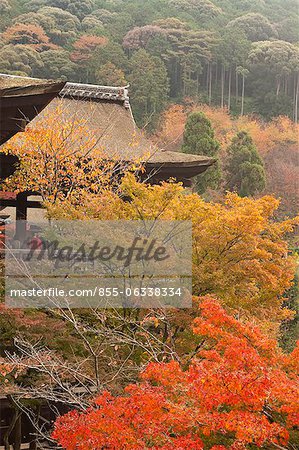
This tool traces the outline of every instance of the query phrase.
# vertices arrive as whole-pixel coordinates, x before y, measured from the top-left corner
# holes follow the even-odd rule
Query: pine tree
[[[195,112],[190,114],[187,120],[184,133],[182,151],[188,153],[212,157],[217,159],[216,163],[207,170],[204,174],[197,177],[196,182],[196,189],[199,194],[203,194],[208,188],[218,190],[221,178],[221,171],[218,156],[220,148],[220,144],[215,138],[213,129],[210,120],[201,112]]]
[[[263,191],[266,183],[265,175],[264,164],[250,136],[247,132],[241,131],[233,139],[231,144],[228,149],[228,157],[226,167],[226,185],[228,190],[235,191],[241,196],[252,196]]]

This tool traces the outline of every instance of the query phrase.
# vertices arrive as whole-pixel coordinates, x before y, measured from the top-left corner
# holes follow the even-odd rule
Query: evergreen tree
[[[236,18],[228,23],[228,28],[240,30],[244,33],[249,40],[253,42],[262,41],[272,38],[277,36],[277,32],[275,28],[267,18],[260,14],[256,13],[248,13]]]
[[[219,142],[215,138],[213,129],[210,120],[201,112],[195,112],[190,114],[186,123],[183,141],[182,152],[212,157],[217,159],[216,163],[207,170],[204,174],[196,178],[196,189],[199,194],[203,194],[208,188],[218,190],[221,178],[221,172],[218,157],[220,146]]]
[[[233,139],[231,144],[228,149],[228,157],[226,167],[227,190],[236,191],[241,196],[252,196],[262,191],[265,187],[266,180],[265,175],[264,164],[251,138],[248,133],[243,131],[238,133]]]
[[[166,68],[162,60],[158,57],[152,56],[143,49],[136,51],[130,61],[132,70],[128,80],[131,86],[131,96],[133,109],[138,124],[142,126],[149,124],[150,123],[153,127],[161,112],[165,106],[168,99],[169,86],[169,82]]]

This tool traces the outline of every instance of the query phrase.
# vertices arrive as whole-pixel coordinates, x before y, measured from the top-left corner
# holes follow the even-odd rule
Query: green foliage
[[[250,70],[251,86],[254,93],[253,103],[255,107],[255,111],[268,119],[274,116],[285,114],[292,118],[296,116],[296,101],[294,96],[291,102],[290,95],[296,91],[296,79],[299,68],[299,50],[297,46],[285,41],[277,40],[252,43],[252,47],[249,53],[248,61],[250,65]],[[287,83],[289,79],[294,80],[292,84]]]
[[[267,68],[269,72],[273,72],[274,76],[278,77],[289,74],[294,70],[298,70],[299,64],[299,55],[298,48],[290,43],[278,40],[270,41],[257,42],[253,44],[249,57],[249,61],[254,65],[261,65]]]
[[[51,78],[56,79],[75,80],[76,78],[77,65],[70,60],[70,56],[68,51],[59,49],[57,50],[49,50],[41,53],[41,59],[43,63],[43,67],[38,72],[39,77],[46,78],[50,71],[51,75]]]
[[[266,181],[263,161],[259,155],[251,137],[245,132],[239,132],[233,139],[231,144],[228,149],[228,156],[225,169],[226,169],[226,185],[227,189],[237,192],[240,196],[252,196],[263,191]]]
[[[217,155],[220,146],[218,142],[215,138],[211,123],[204,113],[200,112],[196,112],[189,115],[186,125],[184,134],[184,138],[182,149],[185,153],[191,153],[199,155],[213,156]]]
[[[37,76],[38,72],[43,68],[43,64],[41,56],[37,51],[33,49],[29,46],[23,45],[14,45],[10,44],[0,48],[0,72],[18,75]]]
[[[81,20],[89,14],[91,13],[95,5],[95,4],[94,0],[69,0],[67,8],[63,8],[63,9],[67,9],[70,13],[76,16]],[[59,0],[51,0],[53,4],[54,7],[55,3],[59,3]]]
[[[283,93],[277,95],[273,92],[267,92],[269,93],[262,92],[260,96],[257,94],[254,100],[253,105],[253,110],[260,115],[269,120],[273,117],[282,116],[292,116],[292,105],[290,104],[288,96]]]
[[[163,61],[161,72],[166,68],[169,88],[157,107],[147,107],[145,101],[138,102],[137,121],[142,124],[150,120],[150,129],[155,126],[161,106],[170,101],[198,100],[227,109],[235,115],[247,113],[259,114],[267,120],[283,113],[296,120],[298,116],[296,94],[297,76],[299,64],[298,47],[298,6],[295,0],[99,0],[0,0],[0,33],[5,33],[14,23],[40,26],[50,43],[39,47],[40,54],[54,49],[53,44],[60,47],[58,51],[73,54],[73,45],[82,35],[105,36],[108,40],[107,50],[96,48],[92,49],[86,68],[72,66],[78,61],[66,62],[66,69],[53,59],[58,53],[45,54],[41,59],[44,63],[43,76],[53,78],[59,75],[72,81],[93,82],[100,78],[115,80],[115,70],[121,71],[131,82],[138,69],[134,69],[135,57],[134,52],[143,49],[152,57],[158,57]],[[0,60],[0,65],[4,71],[16,72],[6,60]],[[36,69],[37,62],[33,61],[34,67],[22,69],[21,73],[39,73]],[[49,54],[54,65],[51,74],[51,65],[46,62]],[[148,78],[143,76],[145,83],[143,91],[148,89]],[[20,36],[19,43],[33,44]],[[114,75],[109,76],[109,67],[113,68]],[[0,51],[4,45],[0,34]],[[134,86],[143,82],[139,74],[139,79]],[[132,102],[136,104],[137,94]],[[131,95],[135,96],[132,87]]]
[[[219,143],[215,138],[213,129],[210,120],[206,117],[204,113],[196,112],[189,115],[186,125],[183,139],[182,152],[213,157],[217,160],[220,147]],[[199,176],[196,181],[196,186],[197,192],[201,194],[205,193],[208,188],[213,189],[218,189],[221,178],[221,172],[219,162],[218,160],[214,165],[207,170],[204,174]]]
[[[50,20],[52,25],[49,31],[49,36],[55,44],[60,45],[66,45],[70,40],[75,39],[80,28],[80,22],[78,18],[69,12],[55,7],[50,7],[46,6],[37,11],[41,14],[45,16]]]
[[[298,42],[299,35],[298,30],[298,15],[294,14],[288,17],[276,25],[277,30],[279,39],[282,40],[289,42],[294,43]]]
[[[19,24],[17,23],[24,24],[30,24],[40,26],[49,34],[54,27],[55,29],[55,20],[49,16],[45,15],[38,11],[39,12],[33,12],[22,14],[16,17],[13,21],[14,23]]]
[[[27,9],[31,11],[36,11],[40,8],[46,6],[58,8],[67,11],[76,16],[81,20],[86,16],[92,12],[95,7],[95,3],[94,0],[32,0],[27,3]]]
[[[225,10],[229,16],[238,17],[245,13],[250,12],[255,12],[264,13],[265,5],[265,0],[237,0],[239,1],[231,0],[215,0],[215,3]]]
[[[99,79],[99,73],[107,68],[107,65],[111,64],[118,69],[123,71],[126,75],[129,71],[129,61],[121,45],[109,42],[107,45],[96,48],[88,63],[89,70],[91,74],[94,74],[94,78],[90,78],[96,83]]]
[[[98,34],[103,34],[104,32],[104,27],[102,21],[96,17],[92,15],[85,16],[81,23],[82,29],[87,32],[97,35]]]
[[[0,13],[3,14],[7,13],[11,8],[10,4],[9,4],[8,0],[0,0]]]
[[[131,85],[132,95],[131,97],[133,109],[136,116],[137,123],[141,126],[147,125],[150,121],[153,125],[166,104],[168,96],[169,84],[166,67],[161,59],[151,55],[142,49],[134,53],[134,54],[130,61],[131,65],[131,72],[128,78]]]
[[[215,50],[219,59],[223,64],[228,65],[233,65],[236,67],[244,65],[248,57],[248,55],[251,45],[244,32],[244,31],[237,29],[234,27],[227,27],[225,30],[221,31],[221,37]]]
[[[248,39],[253,42],[266,40],[270,38],[277,37],[277,32],[275,28],[267,18],[260,14],[253,13],[249,13],[235,19],[228,23],[228,27],[234,29],[238,28],[238,29],[242,30]]]
[[[217,16],[222,12],[220,8],[216,7],[212,1],[208,0],[170,0],[169,5],[180,11],[187,12],[191,14],[195,14],[195,16],[201,19],[205,19],[210,18]]]

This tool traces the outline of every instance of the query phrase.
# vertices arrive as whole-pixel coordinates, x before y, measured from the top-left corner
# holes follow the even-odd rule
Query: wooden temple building
[[[0,75],[0,145],[8,141],[12,136],[25,130],[26,125],[31,122],[30,127],[34,128],[50,111],[59,108],[60,112],[59,121],[76,121],[84,119],[86,125],[101,147],[106,149],[111,158],[126,161],[137,160],[143,162],[145,169],[144,178],[150,183],[156,183],[173,178],[183,183],[186,187],[192,185],[192,178],[202,173],[215,162],[213,158],[177,152],[163,151],[154,147],[151,143],[136,126],[130,104],[127,87],[112,87],[83,84],[68,83],[5,75]],[[38,192],[23,192],[16,195],[1,192],[0,186],[0,211],[7,207],[16,207],[16,219],[27,219],[27,208],[41,208],[40,202],[29,200],[30,195],[38,195]],[[0,147],[0,183],[17,169],[18,157],[3,154]],[[17,228],[16,234],[21,238],[24,233],[21,223]]]
[[[124,161],[139,160],[144,164],[146,180],[150,183],[156,183],[173,178],[181,182],[186,186],[191,186],[192,178],[204,172],[214,163],[213,159],[201,156],[165,151],[155,148],[136,126],[131,109],[127,87],[110,87],[70,83],[2,75],[0,73],[0,147],[15,135],[24,131],[27,124],[31,122],[30,127],[35,127],[45,114],[58,108],[62,111],[59,120],[64,121],[84,119],[90,132],[108,152],[112,158]],[[23,221],[27,219],[27,208],[41,208],[41,203],[35,199],[30,201],[30,196],[40,194],[36,192],[22,192],[17,194],[13,193],[1,192],[1,182],[14,173],[18,166],[19,161],[17,157],[5,154],[0,148],[0,215],[6,212],[6,208],[14,207],[16,211],[16,237],[21,240],[25,239],[26,228]],[[26,417],[18,416],[14,426],[10,427],[16,413],[8,396],[0,394],[0,450],[8,447],[3,445],[8,442],[15,449],[37,449],[33,437],[34,431]],[[43,415],[47,414],[46,410]]]

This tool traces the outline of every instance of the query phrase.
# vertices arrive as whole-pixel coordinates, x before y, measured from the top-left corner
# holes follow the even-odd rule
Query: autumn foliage
[[[62,105],[58,104],[52,108],[54,109],[44,113],[37,126],[32,127],[28,126],[25,132],[21,135],[17,135],[6,144],[3,149],[5,152],[17,155],[21,160],[20,165],[14,176],[6,180],[3,188],[17,192],[26,190],[39,193],[44,201],[54,203],[59,200],[64,200],[72,195],[75,199],[79,191],[87,190],[89,194],[96,194],[105,189],[112,190],[115,168],[115,163],[107,160],[107,154],[97,138],[91,133],[87,123],[87,119],[76,116],[70,119],[63,118],[64,111]],[[90,114],[94,111],[91,105]],[[129,162],[126,167],[130,166]]]
[[[80,63],[86,62],[92,56],[92,52],[98,47],[105,46],[108,42],[107,37],[102,37],[90,35],[82,35],[73,45],[74,50],[71,56],[72,61]]]
[[[179,150],[183,142],[183,136],[188,114],[194,111],[202,111],[212,123],[216,138],[221,144],[220,158],[224,167],[226,165],[227,151],[237,133],[244,132],[248,133],[265,164],[266,180],[266,188],[264,192],[273,195],[277,198],[281,198],[280,216],[289,215],[293,216],[297,214],[299,201],[298,192],[298,140],[299,126],[293,122],[287,117],[283,116],[278,117],[268,122],[264,122],[259,118],[252,116],[233,118],[227,110],[202,104],[195,104],[187,99],[184,105],[171,105],[163,115],[160,129],[155,136],[155,141],[166,150]]]
[[[291,311],[283,307],[285,291],[292,286],[296,262],[289,252],[285,236],[293,230],[297,220],[273,221],[279,202],[270,195],[255,199],[229,193],[219,202],[208,202],[173,181],[152,185],[140,182],[138,175],[142,169],[137,161],[123,168],[122,177],[115,176],[115,162],[108,160],[105,150],[89,131],[85,118],[58,120],[62,112],[60,106],[44,116],[37,127],[28,126],[26,132],[14,138],[5,146],[4,151],[15,154],[21,158],[19,170],[5,182],[6,190],[40,192],[50,218],[89,220],[191,220],[193,227],[193,294],[202,298],[195,298],[193,309],[165,312],[146,316],[152,323],[144,323],[142,315],[126,323],[130,333],[142,325],[133,357],[127,346],[120,349],[117,345],[112,360],[118,358],[121,367],[134,363],[134,381],[138,367],[148,364],[138,384],[130,384],[123,395],[115,397],[107,392],[102,393],[86,412],[75,411],[59,419],[53,436],[66,450],[129,449],[164,449],[251,450],[261,446],[271,449],[277,445],[284,448],[288,441],[293,442],[298,424],[298,348],[287,357],[280,351],[276,339],[281,321],[292,317]],[[2,308],[1,313],[4,324],[9,323],[7,334],[17,332],[38,341],[41,336],[51,350],[47,351],[47,362],[54,360],[57,349],[59,365],[62,360],[61,354],[80,353],[81,349],[63,320],[51,320],[43,313],[12,312]],[[104,365],[111,354],[111,346],[102,349],[96,333],[94,343],[89,335],[86,342],[95,346],[98,360]],[[154,363],[142,344],[143,339],[149,337],[149,347],[161,339],[161,349]],[[9,388],[19,381],[13,379],[16,368],[11,368],[1,361],[3,379],[9,381]],[[89,374],[91,370],[83,356],[76,365]],[[41,375],[38,381],[44,386],[49,380]],[[29,363],[38,374],[40,366]],[[162,353],[165,347],[171,349],[170,353]],[[102,369],[107,378],[107,366]],[[122,390],[125,380],[117,389]],[[71,352],[64,352],[67,345]]]
[[[243,324],[233,317],[227,314],[215,299],[209,296],[200,299],[198,317],[194,320],[193,333],[201,338],[198,353],[186,371],[181,368],[179,362],[173,361],[166,363],[151,363],[141,374],[141,381],[135,385],[129,385],[122,396],[114,397],[106,391],[95,399],[93,407],[84,412],[74,411],[58,419],[53,435],[66,450],[125,449],[144,449],[148,448],[175,449],[227,449],[236,450],[264,446],[287,445],[290,435],[299,424],[298,346],[291,355],[284,355],[279,348],[276,341],[268,338],[257,328],[250,323]]]
[[[285,234],[292,231],[297,219],[280,222],[273,222],[273,216],[280,202],[268,195],[259,199],[243,198],[231,193],[226,196],[224,203],[214,203],[206,202],[196,194],[187,193],[183,187],[175,183],[165,183],[160,186],[149,186],[140,182],[131,174],[126,173],[119,190],[131,202],[124,202],[116,193],[104,192],[99,203],[99,197],[89,195],[80,197],[80,202],[73,204],[71,197],[50,207],[50,214],[58,219],[65,218],[113,220],[192,220],[193,226],[193,291],[195,295],[215,294],[230,308],[237,311],[241,316],[250,317],[265,324],[269,330],[275,331],[279,322],[289,316],[289,310],[281,308],[284,291],[290,287],[294,276],[295,260],[288,252],[288,244],[284,238]]]
[[[38,51],[42,51],[51,49],[55,49],[58,47],[51,42],[42,27],[37,25],[31,24],[15,24],[10,27],[3,33],[3,37],[4,41],[10,44],[18,44],[27,45],[33,48]]]
[[[293,148],[297,147],[298,131],[298,126],[287,117],[283,116],[278,117],[269,122],[264,122],[253,116],[246,116],[235,118],[232,117],[227,110],[202,104],[198,104],[186,101],[186,105],[171,105],[168,110],[164,113],[160,129],[156,136],[157,141],[163,145],[169,150],[180,145],[183,137],[184,129],[188,114],[193,111],[203,111],[210,120],[215,131],[215,135],[224,150],[227,148],[235,134],[240,131],[245,131],[249,133],[260,153],[264,156],[278,145],[287,145]]]

